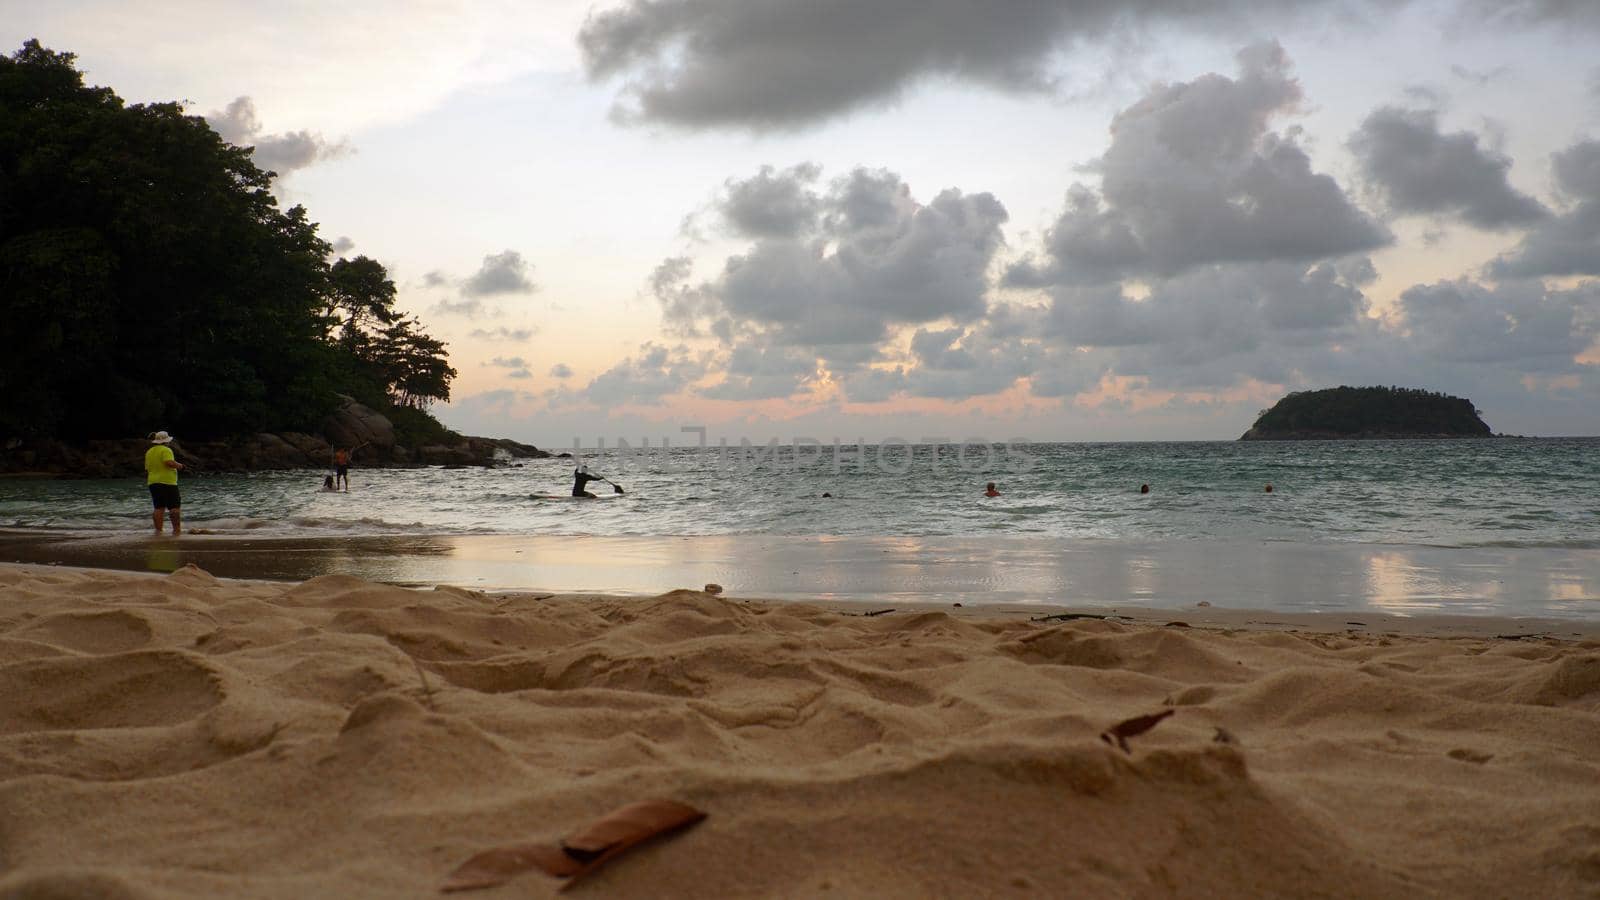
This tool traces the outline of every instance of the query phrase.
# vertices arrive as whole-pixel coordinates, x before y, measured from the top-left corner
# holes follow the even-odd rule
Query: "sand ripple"
[[[1600,896],[1600,643],[1247,631],[918,611],[863,618],[815,606],[747,603],[681,590],[647,600],[485,595],[458,589],[411,591],[332,575],[296,585],[223,582],[191,568],[166,578],[0,566],[0,897],[379,897],[432,895],[450,870],[477,851],[510,841],[553,837],[617,805],[647,797],[675,797],[710,813],[702,826],[597,873],[582,889],[609,896],[975,897],[980,896]],[[1097,738],[1116,721],[1169,708],[1177,711],[1122,752]],[[558,885],[535,872],[483,896],[550,896]]]

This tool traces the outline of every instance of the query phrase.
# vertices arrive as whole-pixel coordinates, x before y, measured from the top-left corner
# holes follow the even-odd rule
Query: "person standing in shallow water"
[[[181,499],[178,487],[178,471],[184,468],[183,464],[176,461],[169,445],[173,439],[164,430],[150,435],[152,445],[145,455],[145,466],[147,473],[147,484],[153,507],[152,519],[156,534],[162,534],[165,514],[170,511],[173,536],[181,535]]]
[[[355,447],[347,449],[343,448],[336,449],[333,458],[335,470],[334,474],[336,490],[342,484],[342,489],[347,493],[349,489],[348,470],[352,454],[365,446],[366,441]]]

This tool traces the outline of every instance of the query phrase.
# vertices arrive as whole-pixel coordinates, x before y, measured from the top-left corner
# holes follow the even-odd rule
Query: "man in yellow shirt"
[[[164,430],[151,434],[152,447],[146,452],[145,461],[148,488],[153,502],[153,520],[155,531],[159,536],[163,529],[164,513],[170,510],[172,522],[172,533],[175,537],[181,533],[181,500],[177,484],[178,480],[177,472],[185,466],[176,461],[169,445],[173,439]]]

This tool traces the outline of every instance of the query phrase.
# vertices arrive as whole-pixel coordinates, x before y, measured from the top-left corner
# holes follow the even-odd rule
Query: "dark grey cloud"
[[[1574,359],[1600,337],[1600,285],[1588,282],[1572,290],[1549,290],[1537,281],[1512,282],[1489,287],[1465,280],[1414,286],[1401,295],[1399,306],[1405,321],[1410,345],[1426,358],[1451,362],[1502,365],[1523,373],[1558,374],[1579,371]]]
[[[550,368],[549,373],[552,377],[560,379],[566,379],[571,377],[574,373],[572,369],[567,365],[563,363],[557,363]]]
[[[1478,70],[1457,64],[1449,66],[1451,74],[1458,79],[1478,87],[1483,87],[1506,76],[1510,71],[1509,67],[1503,65],[1483,70]]]
[[[764,165],[756,176],[746,179],[729,179],[715,204],[715,208],[733,235],[751,239],[774,238],[791,238],[813,229],[821,208],[821,199],[813,187],[822,170],[815,164],[803,163],[780,172]]]
[[[732,345],[737,338],[758,336],[769,345],[803,348],[839,367],[869,362],[894,327],[943,320],[970,321],[984,314],[988,267],[1001,243],[1006,211],[992,196],[947,189],[926,204],[918,203],[898,176],[886,171],[857,170],[834,183],[819,199],[818,213],[805,233],[759,239],[747,251],[729,258],[715,280],[693,284],[687,259],[668,259],[653,273],[651,286],[661,303],[667,324],[682,333],[711,334]]]
[[[324,160],[350,155],[353,151],[346,141],[329,142],[319,134],[305,130],[263,135],[254,102],[249,96],[239,96],[222,111],[214,111],[206,116],[207,123],[226,141],[237,146],[253,146],[252,158],[258,167],[284,176]]]
[[[355,242],[349,236],[339,236],[332,242],[331,247],[332,253],[340,255],[347,253],[355,247]]]
[[[1508,26],[1555,25],[1566,28],[1600,28],[1600,5],[1584,0],[1463,0],[1457,8],[1459,20],[1466,25],[1486,29]]]
[[[497,341],[523,342],[531,338],[537,331],[533,328],[527,328],[513,329],[503,326],[492,329],[475,329],[469,333],[470,337],[484,340]]]
[[[1396,214],[1454,215],[1479,228],[1495,230],[1526,225],[1544,218],[1548,212],[1537,200],[1512,188],[1507,178],[1512,160],[1480,143],[1479,136],[1469,131],[1441,132],[1436,110],[1385,107],[1372,111],[1349,141],[1366,181],[1382,196],[1388,208]]]
[[[1054,291],[1042,333],[1057,347],[1080,347],[1114,351],[1107,358],[1118,373],[1148,376],[1165,383],[1195,380],[1195,372],[1210,371],[1205,379],[1229,382],[1241,371],[1262,374],[1259,366],[1247,360],[1265,348],[1305,348],[1358,338],[1368,323],[1364,316],[1369,304],[1357,281],[1365,272],[1359,265],[1342,268],[1326,261],[1309,267],[1291,263],[1245,264],[1207,267],[1155,283],[1146,297],[1128,297],[1120,286],[1064,286]]]
[[[638,353],[626,358],[596,377],[580,391],[573,392],[561,391],[557,396],[585,401],[602,407],[633,403],[650,403],[685,390],[707,372],[706,356],[693,354],[684,346],[670,348],[650,341],[640,346]]]
[[[1289,74],[1289,62],[1280,45],[1269,43],[1250,46],[1239,53],[1240,75],[1235,79],[1212,73],[1189,82],[1161,85],[1113,119],[1111,147],[1090,167],[1102,176],[1099,192],[1080,184],[1069,190],[1066,209],[1048,233],[1042,258],[1030,258],[1010,268],[1006,282],[1015,287],[1108,283],[1132,276],[1171,276],[1197,266],[1218,263],[1290,260],[1305,261],[1364,252],[1390,242],[1390,233],[1355,206],[1332,177],[1311,171],[1309,157],[1292,136],[1269,131],[1270,120],[1295,110],[1302,99],[1299,85]]]
[[[985,327],[954,327],[943,329],[918,329],[911,337],[911,352],[915,365],[906,369],[904,375],[904,391],[913,396],[950,399],[962,399],[996,393],[1007,389],[1020,379],[1034,373],[1042,352],[1039,343],[998,337]]]
[[[497,254],[485,256],[480,269],[462,283],[462,292],[469,297],[478,297],[505,294],[522,294],[531,293],[537,289],[531,277],[532,267],[518,252],[509,249]]]
[[[887,401],[904,392],[906,388],[906,378],[903,366],[889,368],[866,368],[854,370],[843,376],[840,380],[841,387],[848,400],[859,403],[870,403]]]
[[[788,2],[784,0],[634,0],[591,15],[578,36],[588,72],[595,79],[621,78],[629,115],[686,126],[740,125],[760,128],[796,126],[871,103],[895,99],[909,83],[926,74],[944,74],[1015,88],[1041,88],[1048,83],[1044,61],[1079,20],[1085,33],[1102,33],[1119,17],[1114,3],[1099,3],[1075,15],[1069,5],[1055,0],[1019,0],[998,15],[986,5],[955,0],[909,0]]]
[[[1403,0],[1187,0],[1013,0],[1001,5],[954,0],[629,0],[592,13],[578,34],[589,77],[621,83],[618,116],[690,127],[795,128],[865,107],[893,102],[918,83],[934,79],[966,81],[1011,91],[1059,90],[1060,63],[1077,51],[1100,52],[1150,28],[1171,27],[1226,35],[1289,24],[1310,14],[1346,18],[1403,4]]]
[[[1600,275],[1600,140],[1580,142],[1554,155],[1552,165],[1554,188],[1565,207],[1559,214],[1547,219],[1531,230],[1513,250],[1495,260],[1489,267],[1490,274],[1498,278],[1585,275]]]
[[[734,346],[722,364],[724,380],[699,392],[703,395],[714,399],[735,400],[758,400],[791,396],[816,379],[819,370],[816,357],[794,348],[769,346],[754,342],[745,342]]]

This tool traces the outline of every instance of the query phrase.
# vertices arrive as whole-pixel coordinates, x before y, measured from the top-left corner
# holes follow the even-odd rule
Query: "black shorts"
[[[180,493],[177,485],[157,483],[148,485],[154,509],[177,509],[181,507]]]
[[[336,476],[343,476],[347,477],[348,469],[348,464],[336,464],[335,471]]]

